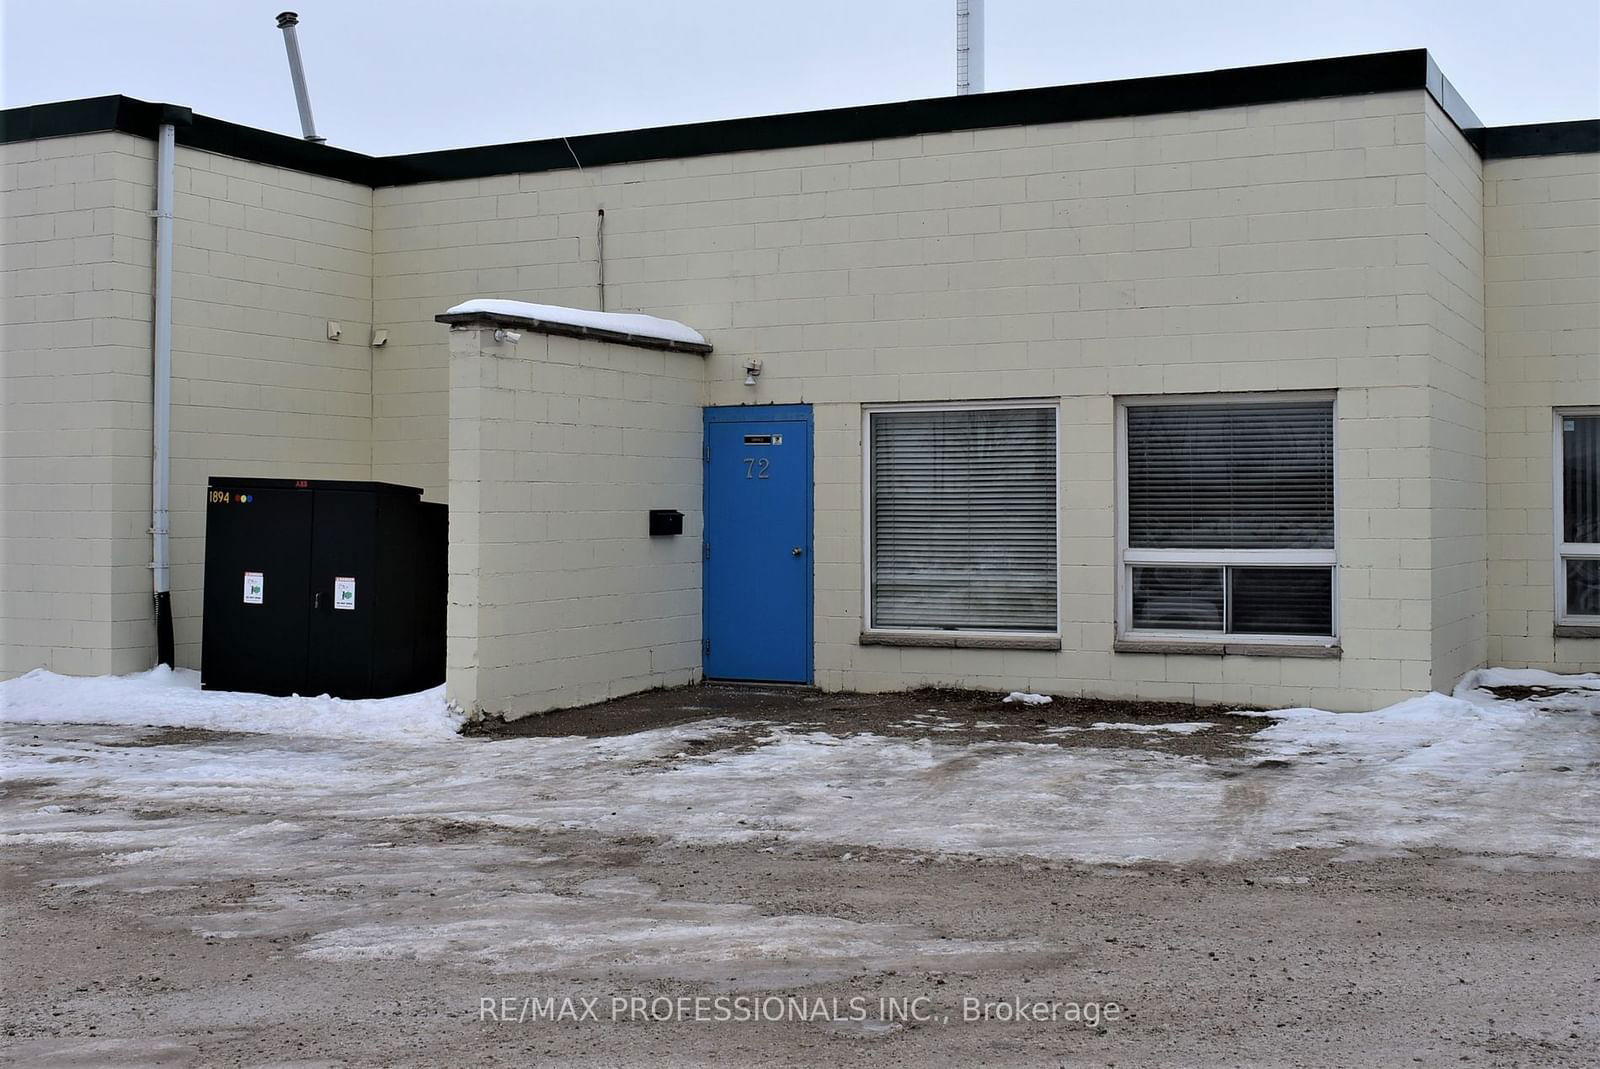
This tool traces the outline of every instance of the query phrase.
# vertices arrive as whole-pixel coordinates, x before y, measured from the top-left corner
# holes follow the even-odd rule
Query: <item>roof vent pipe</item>
[[[983,0],[957,0],[956,26],[957,96],[984,92],[984,51],[983,30],[984,19]]]
[[[319,136],[316,132],[304,75],[304,71],[295,28],[298,23],[298,15],[294,12],[282,12],[277,17],[277,25],[283,34],[304,140],[315,143],[325,142],[326,138]]]

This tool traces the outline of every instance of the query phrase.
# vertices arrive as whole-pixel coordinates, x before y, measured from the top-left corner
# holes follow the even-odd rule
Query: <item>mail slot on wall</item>
[[[683,531],[683,515],[680,511],[669,509],[651,509],[649,513],[649,534],[652,536],[681,535]]]

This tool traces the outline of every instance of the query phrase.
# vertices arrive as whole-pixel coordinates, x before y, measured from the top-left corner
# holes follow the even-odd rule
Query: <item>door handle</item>
[[[313,595],[313,608],[320,611],[321,605],[321,600],[322,596],[320,592],[315,592]]]
[[[791,551],[793,557],[801,557],[804,553],[803,547],[794,547]]]

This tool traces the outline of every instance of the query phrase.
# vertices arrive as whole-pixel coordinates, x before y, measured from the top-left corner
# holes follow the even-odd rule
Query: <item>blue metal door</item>
[[[811,410],[809,405],[709,408],[705,410],[704,675],[712,679],[810,683],[812,667],[812,483]]]

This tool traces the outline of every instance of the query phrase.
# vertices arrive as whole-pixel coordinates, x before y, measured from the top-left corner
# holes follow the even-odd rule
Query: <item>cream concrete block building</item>
[[[1600,670],[1600,122],[1485,129],[1422,51],[1098,85],[1031,90],[376,159],[117,97],[4,112],[5,321],[4,671],[124,672],[150,664],[152,224],[157,127],[176,116],[172,419],[172,600],[179,664],[199,665],[205,481],[216,474],[405,482],[450,505],[448,689],[467,708],[508,717],[711,677],[869,690],[945,685],[1241,704],[1368,708],[1453,681],[1481,664]],[[709,352],[683,352],[583,317],[438,318],[478,296],[668,318],[701,332]],[[649,511],[681,512],[682,534],[649,534]]]
[[[594,702],[654,686],[687,684],[698,679],[701,657],[699,508],[692,508],[682,537],[649,537],[648,508],[699,500],[702,460],[702,356],[531,332],[514,343],[493,327],[468,324],[450,332],[450,501],[459,502],[450,525],[448,670],[453,698],[464,705],[509,710]]]

